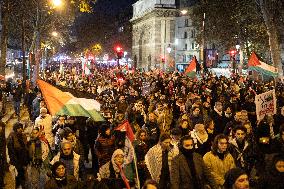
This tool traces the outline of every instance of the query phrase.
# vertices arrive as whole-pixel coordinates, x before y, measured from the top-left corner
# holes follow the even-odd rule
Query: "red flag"
[[[254,66],[261,65],[261,64],[255,52],[252,52],[252,53],[249,59],[248,64],[249,68],[251,66]]]
[[[188,66],[186,70],[185,69],[185,74],[186,74],[193,71],[196,72],[196,68],[197,62],[196,57],[194,56],[191,61],[190,61]]]
[[[132,130],[130,123],[129,124],[128,120],[123,121],[120,125],[119,124],[115,130],[124,131],[126,131],[126,135],[129,139],[132,143],[133,142],[135,138],[135,136]]]

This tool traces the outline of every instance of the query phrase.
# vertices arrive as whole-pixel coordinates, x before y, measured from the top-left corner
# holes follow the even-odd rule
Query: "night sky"
[[[77,17],[74,24],[74,32],[77,37],[79,48],[82,48],[82,46],[86,46],[94,42],[105,43],[105,38],[113,35],[116,31],[117,26],[115,24],[121,20],[121,15],[128,16],[132,15],[132,4],[138,1],[136,0],[97,0],[93,7],[93,13],[89,14],[84,13],[84,14],[80,13]]]

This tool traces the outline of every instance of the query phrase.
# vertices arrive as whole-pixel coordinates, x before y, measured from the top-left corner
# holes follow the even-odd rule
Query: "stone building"
[[[174,47],[175,35],[175,21],[177,14],[176,5],[175,0],[138,0],[133,6],[133,16],[131,20],[132,24],[132,36],[133,41],[132,44],[132,55],[135,68],[142,68],[146,70],[156,68],[160,68],[165,70],[172,66],[172,61],[174,57],[175,53]]]

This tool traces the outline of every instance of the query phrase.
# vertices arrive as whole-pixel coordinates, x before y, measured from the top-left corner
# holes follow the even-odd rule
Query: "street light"
[[[238,43],[236,46],[237,51],[239,51],[240,47],[240,45]]]
[[[50,34],[54,37],[58,37],[58,33],[55,31],[54,31]]]
[[[188,10],[184,9],[180,11],[182,15],[186,15],[188,12]]]
[[[62,6],[63,3],[62,0],[52,0],[53,7],[58,7]]]

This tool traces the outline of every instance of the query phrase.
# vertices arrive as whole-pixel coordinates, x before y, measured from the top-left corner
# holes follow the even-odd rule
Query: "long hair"
[[[140,138],[139,140],[141,133],[145,133],[146,137],[146,141],[147,140],[149,136],[148,135],[147,131],[146,130],[142,128],[143,129],[139,129],[135,134],[135,138],[140,141]]]
[[[213,142],[212,145],[211,149],[212,153],[216,155],[218,150],[218,142],[222,139],[226,139],[228,143],[228,137],[227,136],[223,134],[220,134],[215,137]]]

